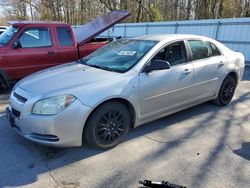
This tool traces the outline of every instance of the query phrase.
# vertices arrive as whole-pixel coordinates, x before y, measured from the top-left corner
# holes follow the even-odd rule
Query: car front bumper
[[[60,147],[81,146],[82,144],[82,134],[84,125],[88,115],[91,110],[91,108],[82,104],[77,98],[70,106],[63,111],[55,115],[51,115],[47,116],[43,115],[37,115],[29,113],[22,115],[22,111],[20,117],[16,117],[13,113],[13,108],[10,104],[6,109],[6,113],[12,127],[18,134],[30,140],[40,144],[56,147]]]

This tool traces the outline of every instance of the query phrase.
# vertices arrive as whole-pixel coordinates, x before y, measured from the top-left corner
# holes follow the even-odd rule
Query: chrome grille
[[[25,103],[27,100],[28,99],[20,95],[15,92],[14,91],[14,95],[13,93],[14,97],[16,97],[20,102]]]

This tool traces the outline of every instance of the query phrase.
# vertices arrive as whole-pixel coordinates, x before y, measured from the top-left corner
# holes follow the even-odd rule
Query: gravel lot
[[[138,181],[143,179],[162,180],[167,180],[173,183],[184,185],[188,187],[249,187],[250,181],[250,67],[247,67],[244,76],[243,81],[239,86],[232,102],[229,106],[221,108],[210,103],[206,103],[181,112],[148,124],[143,125],[131,131],[125,141],[117,147],[111,150],[105,151],[99,151],[91,149],[86,146],[77,148],[59,149],[50,148],[34,144],[17,135],[10,127],[4,113],[8,95],[0,95],[0,187],[13,187],[17,186],[28,187],[63,187],[67,188],[80,187],[138,187]]]

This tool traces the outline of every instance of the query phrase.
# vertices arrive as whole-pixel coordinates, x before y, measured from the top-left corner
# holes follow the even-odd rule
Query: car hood
[[[84,25],[80,25],[73,27],[74,29],[74,34],[77,42],[79,46],[83,45],[91,39],[97,36],[106,30],[112,27],[112,26],[128,17],[131,13],[127,11],[112,11],[91,21],[92,22],[87,23]]]
[[[47,94],[53,92],[59,92],[63,91],[66,94],[72,94],[67,92],[75,88],[84,87],[90,84],[96,83],[97,84],[101,82],[106,82],[111,79],[120,75],[120,73],[112,72],[95,68],[80,64],[76,63],[71,63],[69,64],[61,65],[44,70],[31,75],[19,81],[16,87],[19,87],[33,95],[40,95]]]

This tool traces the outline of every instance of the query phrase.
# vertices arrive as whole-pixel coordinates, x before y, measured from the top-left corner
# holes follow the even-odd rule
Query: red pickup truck
[[[74,32],[69,24],[57,22],[41,22],[19,21],[15,21],[9,22],[10,26],[4,33],[0,35],[0,89],[9,86],[10,81],[17,80],[27,75],[46,68],[64,63],[71,62],[84,57],[109,42],[108,40],[98,39],[93,38],[127,17],[131,14],[126,11],[114,11],[98,18],[84,25],[78,26],[74,29]]]

